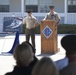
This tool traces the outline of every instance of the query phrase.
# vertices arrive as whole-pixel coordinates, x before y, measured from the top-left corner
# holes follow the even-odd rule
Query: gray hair
[[[14,57],[18,66],[28,66],[29,64],[33,59],[33,54],[31,46],[28,44],[27,43],[18,45],[17,46],[14,51],[13,54]]]
[[[44,57],[39,61],[38,62],[35,66],[32,72],[32,75],[59,75],[59,73],[53,61],[48,57]]]

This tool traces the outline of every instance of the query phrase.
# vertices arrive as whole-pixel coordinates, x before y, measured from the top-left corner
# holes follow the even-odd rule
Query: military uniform
[[[59,22],[60,18],[60,17],[57,12],[54,11],[53,15],[51,12],[47,13],[47,14],[44,19],[45,20],[52,20],[58,22]]]
[[[73,35],[72,34],[64,36],[61,40],[61,44],[63,48],[64,48],[66,52],[66,56],[68,59],[68,65],[62,69],[60,71],[60,75],[76,75],[76,35]]]
[[[54,9],[54,6],[49,6],[50,10],[51,10],[49,13],[48,12],[44,19],[45,20],[52,20],[57,22],[58,24],[60,20],[60,17],[58,13],[54,11],[53,9]],[[52,10],[53,10],[53,12],[51,12]]]
[[[25,28],[26,36],[26,41],[29,41],[31,35],[32,46],[33,45],[35,49],[35,24],[37,23],[37,19],[32,15],[30,16],[28,16],[23,19],[23,24],[26,24],[26,30]]]

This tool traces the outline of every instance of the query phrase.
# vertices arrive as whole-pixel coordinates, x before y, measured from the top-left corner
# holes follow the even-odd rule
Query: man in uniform
[[[26,36],[26,41],[28,41],[28,43],[31,35],[31,39],[33,47],[35,48],[35,28],[38,24],[37,20],[32,14],[32,10],[30,9],[26,12],[28,13],[27,18],[26,16],[23,20],[23,24],[26,24],[26,30],[25,28]]]
[[[64,36],[61,40],[61,44],[63,48],[64,48],[66,52],[66,56],[68,59],[68,65],[62,69],[60,71],[60,75],[76,75],[76,35],[71,34],[69,35]]]
[[[48,12],[44,19],[45,20],[52,20],[57,22],[58,24],[60,20],[60,17],[58,13],[54,11],[54,6],[49,6],[50,10],[49,14]]]

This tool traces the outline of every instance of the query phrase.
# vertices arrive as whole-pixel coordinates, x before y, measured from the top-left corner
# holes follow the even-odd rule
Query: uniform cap
[[[51,5],[53,6],[49,6],[50,9],[54,9],[55,6]]]
[[[29,9],[25,12],[30,13],[34,10],[30,9]]]
[[[61,44],[64,49],[65,49],[66,53],[72,54],[73,52],[73,54],[76,53],[76,35],[68,35],[64,36],[61,40]]]

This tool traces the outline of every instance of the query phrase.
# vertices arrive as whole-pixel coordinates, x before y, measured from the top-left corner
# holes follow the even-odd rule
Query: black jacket
[[[31,73],[32,69],[29,67],[21,67],[15,66],[13,71],[11,72],[6,73],[5,75],[31,75]]]

